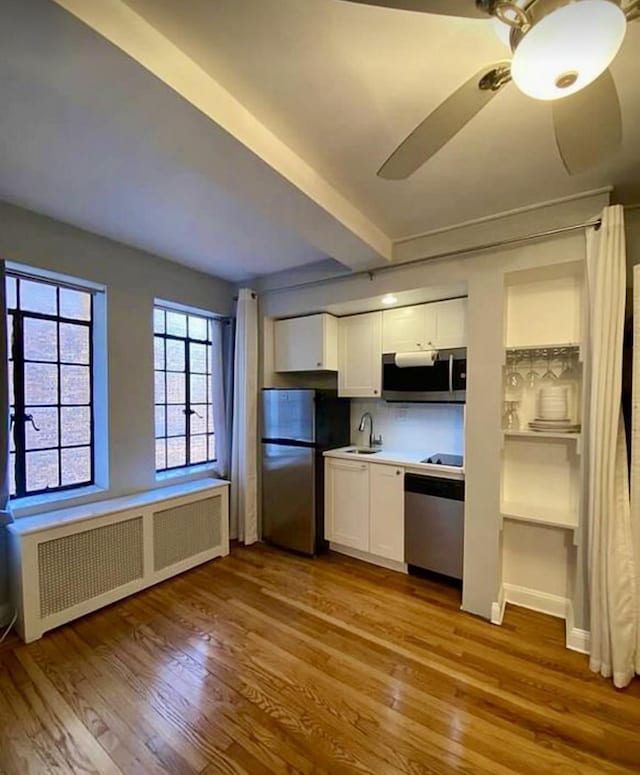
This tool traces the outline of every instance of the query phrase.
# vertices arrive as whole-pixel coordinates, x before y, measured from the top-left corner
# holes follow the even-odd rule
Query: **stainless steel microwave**
[[[398,366],[396,362],[398,353],[387,353],[382,355],[382,398],[388,401],[409,402],[462,403],[466,401],[466,347],[457,349],[439,350],[436,358],[432,365]]]

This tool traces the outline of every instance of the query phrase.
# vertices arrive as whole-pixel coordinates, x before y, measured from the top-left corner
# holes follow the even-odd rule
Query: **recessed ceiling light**
[[[396,304],[398,300],[397,297],[390,293],[382,297],[381,302],[385,305],[391,305]]]

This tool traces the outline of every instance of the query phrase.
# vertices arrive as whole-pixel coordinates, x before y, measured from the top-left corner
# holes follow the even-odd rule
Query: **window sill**
[[[177,480],[187,481],[190,479],[195,479],[199,478],[204,474],[213,474],[218,475],[216,461],[190,466],[186,466],[156,473],[156,482],[173,482]]]
[[[39,513],[81,504],[86,500],[92,500],[97,495],[106,493],[108,489],[95,485],[90,485],[76,489],[22,497],[11,501],[11,508],[13,516],[17,519]]]

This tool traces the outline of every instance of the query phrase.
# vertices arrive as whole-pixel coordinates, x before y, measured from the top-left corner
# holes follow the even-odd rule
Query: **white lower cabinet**
[[[325,538],[331,542],[372,554],[379,557],[404,563],[404,469],[395,466],[331,458],[325,460]]]
[[[369,491],[370,505],[369,518],[370,532],[369,551],[373,554],[400,562],[404,562],[404,469],[393,466],[378,464],[369,464]]]
[[[364,551],[369,551],[369,465],[364,462],[335,459],[325,462],[325,538],[330,541]]]

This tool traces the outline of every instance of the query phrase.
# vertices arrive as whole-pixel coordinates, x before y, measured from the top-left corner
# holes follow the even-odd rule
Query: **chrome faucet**
[[[366,422],[368,418],[369,421],[369,448],[382,445],[382,439],[381,435],[377,440],[373,434],[373,418],[371,412],[365,412],[361,417],[360,422],[358,428],[359,432],[364,432],[366,427]]]

